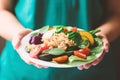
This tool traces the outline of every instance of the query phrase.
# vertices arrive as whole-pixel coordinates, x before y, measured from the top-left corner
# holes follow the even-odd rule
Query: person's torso
[[[98,23],[101,18],[102,14],[102,11],[101,6],[98,1],[99,0],[18,0],[18,1],[15,8],[15,14],[17,18],[21,23],[24,27],[33,29],[37,29],[43,26],[48,25],[52,26],[55,25],[63,25],[76,26],[83,29],[88,30],[92,27],[95,27],[100,24]],[[7,41],[6,46],[4,49],[3,54],[1,60],[2,64],[1,62],[2,72],[2,76],[6,76],[7,77],[2,77],[2,79],[7,80],[9,79],[14,80],[82,80],[98,80],[98,77],[102,75],[103,76],[106,77],[103,74],[105,70],[106,69],[101,69],[101,67],[100,66],[89,68],[91,69],[85,70],[80,71],[76,68],[61,69],[57,68],[45,68],[39,69],[31,65],[26,64],[20,57],[17,52],[13,49],[11,42]],[[101,78],[102,79],[104,77],[101,77]]]
[[[97,25],[100,20],[102,15],[102,11],[100,2],[97,0],[18,0],[18,2],[16,6],[15,11],[16,15],[19,20],[23,25],[23,26],[35,29],[47,25],[51,25],[49,26],[56,25],[65,25],[76,26],[80,28],[82,28],[88,30],[89,28],[90,27],[97,26]]]

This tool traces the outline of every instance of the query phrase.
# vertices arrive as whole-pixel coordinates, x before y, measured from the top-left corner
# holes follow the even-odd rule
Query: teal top
[[[100,21],[103,13],[101,5],[99,1],[97,0],[18,0],[16,3],[15,9],[14,9],[16,17],[24,27],[33,29],[37,29],[43,26],[48,25],[52,26],[55,25],[67,25],[76,26],[83,29],[88,30],[93,29],[99,25],[100,25]],[[2,55],[0,55],[0,80],[116,80],[115,70],[113,61],[112,60],[112,54],[110,53],[105,56],[103,61],[99,64],[98,65],[86,70],[79,70],[75,67],[76,68],[53,68],[51,67],[47,68],[43,68],[39,69],[32,65],[29,65],[24,62],[13,48],[11,42],[7,41],[6,40],[6,45],[2,53]]]

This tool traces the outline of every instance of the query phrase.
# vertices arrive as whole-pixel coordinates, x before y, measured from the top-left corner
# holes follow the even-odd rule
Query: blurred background
[[[0,37],[0,54],[5,44],[5,40],[4,39]]]
[[[113,42],[112,45],[113,50],[112,53],[114,54],[113,58],[114,56],[114,60],[113,60],[115,63],[116,70],[117,76],[117,80],[120,80],[120,38],[119,38]],[[4,39],[0,37],[0,52],[1,52],[5,44],[5,40]],[[107,74],[106,73],[106,75],[107,75]]]

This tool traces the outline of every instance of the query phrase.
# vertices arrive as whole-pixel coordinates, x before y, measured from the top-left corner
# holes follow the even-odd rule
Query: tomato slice
[[[77,27],[72,27],[72,31],[75,32],[77,32],[78,28],[77,30]]]
[[[74,51],[74,55],[80,58],[86,59],[87,58],[86,54],[84,54],[78,51]]]
[[[66,28],[64,28],[63,32],[68,32],[68,29]]]
[[[45,50],[49,49],[49,48],[48,44],[41,44],[42,51]]]
[[[39,55],[42,49],[40,45],[38,45],[34,47],[30,52],[30,56],[34,58],[37,58],[37,55]]]
[[[90,49],[88,48],[82,48],[84,49],[79,49],[79,52],[87,55],[87,57],[90,53]]]
[[[63,55],[63,56],[56,57],[51,60],[54,61],[58,63],[63,63],[67,61],[68,60],[68,56],[67,55]]]
[[[34,58],[38,58],[36,57],[43,51],[49,49],[49,46],[46,44],[40,44],[42,45],[38,45],[33,48],[30,52],[30,56]]]

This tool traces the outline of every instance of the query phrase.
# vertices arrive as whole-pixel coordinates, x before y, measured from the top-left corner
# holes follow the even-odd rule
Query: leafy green
[[[35,36],[39,33],[37,32],[35,32],[31,34],[31,36]]]
[[[70,64],[71,63],[75,61],[86,61],[86,59],[83,59],[73,55],[71,55],[68,60],[69,60]]]
[[[81,40],[80,45],[79,43],[79,48],[86,48],[86,45],[91,43],[89,43],[89,40]]]
[[[95,40],[95,45],[91,50],[91,55],[87,56],[87,58],[85,59],[80,58],[76,56],[72,55],[69,57],[69,62],[70,64],[77,61],[83,62],[87,62],[95,59],[96,58],[96,54],[100,53],[102,50],[103,43],[101,39],[98,37],[96,37]]]
[[[92,55],[87,57],[87,59],[80,58],[76,56],[72,55],[71,55],[68,60],[70,65],[72,63],[76,61],[78,61],[85,62],[90,61],[96,58],[94,57],[96,56]]]
[[[52,55],[57,55],[55,56],[59,55],[57,56],[64,54],[65,52],[63,49],[59,48],[53,48],[49,50],[48,53]]]
[[[66,34],[67,34],[70,40],[74,41],[74,43],[78,46],[80,43],[81,37],[79,33],[77,32],[68,31]]]
[[[95,45],[97,46],[93,46],[95,47],[91,49],[91,54],[95,54],[94,55],[101,52],[102,50],[103,43],[101,39],[97,37],[95,39]]]
[[[65,54],[69,56],[73,55],[74,50],[73,52],[72,50],[70,51],[66,51]]]
[[[89,31],[90,35],[91,34],[95,37],[96,37],[96,33],[100,32],[101,31],[96,29],[94,30]]]
[[[31,36],[35,36],[39,33],[44,33],[48,31],[49,27],[50,26],[45,26],[35,31],[31,34]]]
[[[49,28],[49,26],[46,26],[42,27],[42,28],[38,30],[38,32],[43,33],[47,32]]]
[[[65,27],[66,26],[59,25],[57,26],[53,26],[56,27],[56,33],[59,33],[63,31]]]
[[[68,47],[67,50],[64,50],[60,48],[53,48],[46,51],[45,53],[47,53],[54,56],[66,55],[70,56],[68,60],[70,64],[71,63],[76,62],[76,61],[81,62],[85,62],[93,60],[96,58],[96,54],[101,52],[102,50],[103,43],[101,39],[100,38],[96,36],[96,33],[100,32],[100,30],[92,30],[88,32],[93,35],[94,39],[95,40],[94,45],[93,45],[89,47],[91,50],[89,57],[88,55],[86,59],[80,58],[76,56],[73,55],[74,51],[79,49],[82,48],[86,48],[86,45],[91,43],[88,41],[90,40],[82,40],[80,35],[80,31],[74,32],[70,30],[67,30],[69,31],[64,34],[68,35],[68,38],[73,41],[76,45]],[[46,26],[42,28],[37,30],[38,31],[33,31],[35,32],[30,35],[34,36],[37,35],[39,33],[44,33],[48,31],[49,30],[49,26]],[[56,33],[59,33],[63,31],[65,27],[66,26],[59,25],[57,26],[53,26],[53,27],[56,31]],[[71,29],[71,27],[68,28]]]
[[[86,61],[90,61],[96,58],[95,55],[90,55],[89,57],[88,55]]]
[[[71,51],[78,50],[80,48],[77,46],[70,46],[65,50],[67,51]]]

